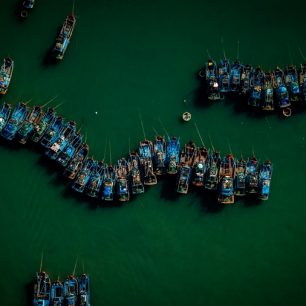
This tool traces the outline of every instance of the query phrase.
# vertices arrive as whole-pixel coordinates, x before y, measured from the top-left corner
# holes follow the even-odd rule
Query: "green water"
[[[267,69],[293,61],[297,64],[302,61],[298,47],[306,52],[305,29],[302,22],[305,9],[298,0],[294,0],[284,6],[276,1],[263,2],[229,1],[206,2],[194,1],[76,1],[77,25],[64,60],[57,65],[45,65],[44,59],[55,38],[57,30],[71,9],[71,1],[36,1],[36,7],[25,22],[19,22],[14,15],[16,1],[2,0],[0,11],[1,42],[0,58],[9,55],[15,59],[15,69],[12,83],[4,100],[12,103],[33,98],[31,105],[43,103],[58,94],[55,104],[63,103],[58,110],[67,119],[75,119],[87,136],[94,158],[102,158],[107,136],[111,142],[113,160],[127,153],[129,136],[133,148],[143,136],[138,113],[142,114],[147,138],[154,136],[153,128],[162,133],[159,116],[170,134],[180,135],[183,142],[193,139],[199,142],[193,123],[197,122],[205,142],[209,146],[209,133],[215,147],[225,154],[229,143],[235,156],[252,154],[252,147],[260,159],[270,158],[275,166],[270,199],[262,204],[240,200],[234,205],[218,209],[212,200],[192,190],[187,196],[176,196],[172,183],[164,181],[148,190],[134,201],[121,207],[101,208],[74,195],[63,181],[60,172],[41,158],[41,154],[35,148],[0,145],[1,170],[0,175],[1,196],[0,235],[1,250],[0,261],[1,305],[27,305],[28,298],[27,285],[39,268],[41,252],[44,251],[44,266],[54,280],[59,274],[62,279],[72,271],[78,257],[77,273],[82,272],[82,264],[92,279],[92,305],[303,305],[306,301],[306,273],[305,260],[306,214],[304,181],[306,168],[306,111],[295,114],[288,120],[282,120],[276,114],[259,118],[239,109],[234,102],[225,101],[207,106],[199,104],[197,91],[199,85],[194,74],[207,58],[206,48],[218,60],[222,55],[221,36],[228,57],[235,58],[239,39],[241,60]],[[179,119],[182,112],[187,110],[192,113],[192,121],[184,125]]]

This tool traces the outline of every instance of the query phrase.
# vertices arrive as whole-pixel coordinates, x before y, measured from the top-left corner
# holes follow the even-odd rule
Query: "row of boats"
[[[9,104],[4,103],[0,111],[0,135],[8,141],[14,140],[22,144],[30,140],[40,144],[44,149],[46,156],[55,161],[63,167],[63,174],[72,181],[72,189],[79,193],[84,193],[90,197],[106,201],[112,201],[117,200],[121,202],[129,201],[131,195],[144,193],[145,187],[157,184],[157,177],[161,177],[167,174],[172,175],[177,175],[176,187],[178,193],[187,194],[190,184],[209,190],[217,191],[219,202],[225,204],[234,203],[234,195],[242,196],[248,193],[257,193],[259,198],[264,200],[268,199],[270,190],[270,183],[272,175],[272,165],[269,160],[260,165],[254,155],[246,160],[242,159],[236,160],[231,153],[222,158],[218,151],[207,149],[204,145],[198,148],[192,141],[181,148],[180,139],[176,137],[170,137],[156,136],[153,142],[147,139],[142,140],[137,151],[130,151],[127,157],[120,158],[115,164],[107,163],[103,160],[94,160],[89,154],[89,147],[83,136],[77,128],[74,121],[65,122],[62,116],[56,114],[55,109],[50,107],[44,111],[42,106],[37,105],[31,108],[25,103],[20,102],[14,109]]]
[[[74,275],[69,275],[64,282],[63,282],[58,279],[55,281],[51,282],[50,278],[47,272],[44,271],[36,272],[36,276],[34,280],[33,305],[36,306],[62,306],[66,305],[73,306],[90,306],[90,283],[89,276],[84,273],[79,277],[75,277]]]
[[[199,78],[202,80],[209,100],[221,100],[226,94],[233,93],[239,94],[245,98],[249,106],[267,111],[273,111],[276,107],[280,108],[285,116],[291,115],[291,103],[299,101],[306,102],[306,62],[300,65],[298,70],[295,65],[290,65],[282,69],[278,66],[273,70],[269,71],[265,71],[259,66],[255,68],[248,64],[244,65],[238,59],[231,63],[225,56],[218,65],[212,58],[209,58],[205,65],[198,73]]]

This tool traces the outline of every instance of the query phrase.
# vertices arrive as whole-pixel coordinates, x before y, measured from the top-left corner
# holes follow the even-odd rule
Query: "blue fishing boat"
[[[26,118],[28,113],[28,109],[25,103],[19,103],[14,109],[10,118],[5,126],[2,130],[1,134],[4,138],[8,140],[12,140],[15,136],[17,132]]]
[[[289,94],[287,89],[285,85],[284,76],[284,72],[278,67],[277,67],[274,72],[274,84],[275,92],[278,102],[280,108],[286,108],[290,106],[291,104],[289,98]]]
[[[77,305],[78,289],[78,284],[77,280],[73,275],[69,275],[65,281],[64,282],[64,305],[71,306],[75,306]]]
[[[51,286],[51,287],[50,306],[64,306],[64,286],[62,282],[58,280],[54,282],[53,282]]]
[[[148,158],[152,158],[153,147],[153,143],[151,141],[144,139],[146,140],[141,141],[139,145],[139,153],[140,163],[144,160]]]
[[[7,103],[3,103],[3,105],[0,111],[0,133],[6,124],[11,114],[12,108],[11,110],[11,105]]]
[[[153,148],[153,157],[154,167],[156,175],[162,175],[166,173],[166,142],[163,136],[156,136]]]
[[[50,300],[51,282],[49,276],[46,272],[42,271],[37,273],[36,272],[36,277],[34,283],[33,305],[34,306],[49,306],[50,304]]]
[[[75,136],[76,130],[76,123],[73,121],[68,121],[63,128],[54,140],[50,144],[48,150],[46,151],[46,155],[50,158],[55,160],[59,155],[67,147],[70,142],[71,141],[75,139],[76,135]]]
[[[267,200],[269,197],[271,180],[272,176],[272,165],[270,161],[266,161],[261,167],[259,174],[259,180],[258,193],[258,197],[262,200]]]
[[[266,72],[264,77],[263,94],[263,104],[262,106],[263,110],[268,111],[273,111],[274,109],[274,100],[273,81],[273,73],[270,72]]]
[[[252,107],[258,107],[261,105],[262,95],[262,91],[264,83],[264,77],[265,75],[261,67],[257,67],[251,75],[251,82],[250,80],[251,88],[250,95],[248,101],[248,105]]]
[[[222,204],[234,204],[235,199],[234,198],[234,188],[235,164],[235,160],[231,153],[229,154],[223,158],[220,163],[218,178],[218,202]]]
[[[75,137],[73,138],[70,137],[70,140],[71,139],[68,145],[58,154],[57,159],[56,159],[58,163],[65,167],[67,166],[69,162],[74,156],[74,155],[82,145],[83,141],[83,136],[79,133],[78,133],[72,137]]]
[[[70,43],[71,37],[74,30],[75,25],[76,21],[74,14],[71,14],[67,16],[67,17],[56,40],[55,45],[53,49],[53,54],[56,59],[61,60],[63,59],[65,53],[69,43]]]
[[[207,168],[205,176],[205,186],[204,184],[205,189],[210,190],[217,190],[218,184],[218,175],[220,163],[221,157],[220,159],[220,154],[218,151],[214,150],[209,156],[208,162],[207,164]]]
[[[218,69],[216,63],[216,62],[211,59],[209,59],[205,67],[206,85],[206,91],[208,100],[220,100],[220,91],[218,81]]]
[[[116,181],[116,169],[111,165],[110,165],[105,168],[105,169],[103,177],[102,190],[102,195],[101,199],[105,201],[113,201],[114,199],[114,192]]]
[[[187,194],[188,192],[191,175],[191,167],[187,164],[182,166],[181,166],[178,173],[177,182],[177,192],[183,194]]]
[[[121,202],[125,202],[129,201],[130,197],[129,188],[128,176],[129,172],[128,163],[126,159],[122,158],[121,159],[117,161],[117,165],[116,169],[117,173],[116,190],[116,195],[117,199]]]
[[[246,167],[246,192],[249,193],[257,193],[258,191],[258,162],[255,156],[253,156],[247,160]]]
[[[55,118],[54,119],[49,125],[40,141],[41,145],[45,147],[45,148],[49,148],[50,144],[54,143],[58,135],[62,129],[64,125],[64,121],[62,117],[60,116],[59,116]]]
[[[298,77],[298,73],[296,68],[294,65],[290,65],[286,67],[284,73],[285,79],[284,77],[285,84],[288,90],[289,94],[289,98],[291,102],[295,102],[299,100],[300,96],[300,90]]]
[[[63,174],[70,179],[74,179],[82,167],[84,161],[88,154],[89,150],[89,147],[85,142],[76,153],[65,169]]]
[[[25,144],[30,136],[34,133],[34,127],[36,124],[41,118],[42,114],[42,110],[41,106],[35,106],[31,112],[29,114],[26,119],[22,124],[20,128],[16,134],[16,138],[21,144]]]
[[[301,65],[299,76],[299,83],[301,95],[301,99],[305,104],[306,100],[306,62],[302,64]]]
[[[94,161],[90,177],[85,189],[85,193],[89,196],[94,198],[98,198],[99,196],[103,181],[103,177],[104,173],[105,165],[103,161]]]
[[[128,165],[129,172],[128,176],[130,184],[130,188],[133,195],[138,194],[144,193],[144,189],[143,180],[140,172],[139,165],[139,157],[137,153],[136,152],[132,152],[129,154]]]
[[[243,65],[237,60],[236,59],[231,67],[230,82],[230,91],[232,92],[236,92],[236,93],[240,91],[241,83],[241,74],[243,69]]]
[[[54,122],[56,118],[56,114],[54,109],[52,108],[48,108],[46,112],[42,115],[41,119],[34,125],[34,129],[33,134],[31,138],[31,140],[35,142],[39,142],[43,136],[50,124],[51,126],[52,122]]]
[[[230,80],[231,66],[227,58],[224,57],[220,62],[218,69],[218,76],[220,92],[221,94],[225,94],[229,92],[230,92]]]
[[[250,65],[248,64],[244,66],[243,67],[241,74],[241,89],[240,93],[244,95],[244,96],[248,96],[250,94],[251,88],[251,78],[254,71],[253,67]]]
[[[6,94],[11,81],[12,76],[14,67],[14,61],[9,57],[5,57],[4,60],[3,64],[0,69],[0,94],[2,95]]]
[[[207,163],[209,155],[209,150],[204,147],[199,147],[196,151],[195,157],[194,157],[192,169],[193,169],[193,175],[192,184],[196,186],[200,187],[204,186],[204,182],[207,165]]]
[[[173,138],[168,137],[168,139],[166,149],[166,161],[167,173],[172,175],[177,174],[177,166],[179,162],[180,143],[180,139],[176,137],[171,137]]]
[[[78,173],[75,180],[72,185],[72,189],[78,192],[82,193],[84,190],[90,178],[91,172],[94,165],[94,161],[92,157],[87,157],[85,160],[81,169]]]
[[[234,184],[234,192],[235,196],[245,196],[246,192],[246,162],[242,157],[241,159],[236,161],[235,173]]]
[[[90,281],[88,275],[87,276],[84,272],[80,278],[78,278],[78,305],[81,306],[90,306]]]

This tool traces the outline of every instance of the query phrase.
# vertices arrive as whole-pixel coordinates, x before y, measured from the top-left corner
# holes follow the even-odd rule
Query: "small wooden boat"
[[[64,126],[64,121],[62,117],[60,116],[56,117],[55,118],[49,125],[40,141],[41,145],[45,147],[45,148],[49,148],[54,142],[61,131],[65,125]]]
[[[292,113],[292,111],[290,107],[285,107],[287,108],[282,108],[282,113],[284,117],[291,117]]]
[[[14,67],[14,61],[9,57],[5,57],[4,60],[3,64],[0,69],[0,94],[2,95],[6,94],[11,81]]]
[[[77,305],[78,289],[78,282],[74,275],[69,275],[65,281],[64,282],[64,304],[67,305],[71,306],[75,306]]]
[[[220,100],[220,91],[218,81],[218,69],[216,63],[216,62],[211,59],[209,59],[205,67],[206,85],[206,91],[208,100],[217,101],[215,100]]]
[[[114,199],[114,192],[116,181],[116,169],[111,165],[109,165],[105,167],[104,175],[103,175],[102,194],[101,199],[105,201],[113,201]]]
[[[290,65],[286,67],[284,71],[284,79],[286,87],[288,88],[289,96],[290,101],[293,102],[299,101],[300,97],[300,90],[298,77],[298,73],[296,68],[294,65]]]
[[[11,114],[12,109],[10,104],[6,103],[3,103],[3,105],[0,111],[0,132],[2,131],[8,121],[9,118]]]
[[[139,167],[139,157],[137,153],[135,152],[131,152],[129,156],[128,163],[129,174],[128,175],[130,183],[132,194],[139,194],[144,193],[144,188],[143,181]]]
[[[224,57],[220,62],[218,69],[218,77],[220,92],[221,94],[225,94],[229,92],[230,92],[230,80],[231,66],[227,58]]]
[[[193,162],[193,166],[192,167],[193,171],[193,175],[192,184],[196,186],[200,187],[204,186],[205,175],[206,171],[207,163],[209,155],[209,150],[204,147],[201,147],[197,149]]]
[[[241,74],[243,69],[243,65],[238,61],[240,60],[235,60],[232,66],[231,65],[230,83],[230,91],[233,92],[239,92],[241,87]]]
[[[89,180],[92,169],[94,165],[94,161],[92,157],[87,157],[85,160],[81,169],[78,173],[75,180],[72,185],[72,189],[80,193],[82,193],[84,190]]]
[[[15,108],[13,111],[11,116],[4,128],[2,129],[1,134],[4,138],[11,141],[15,136],[17,132],[22,125],[25,120],[26,120],[28,113],[28,108],[26,104],[24,103],[19,103]]]
[[[172,137],[171,140],[168,136],[168,138],[166,150],[166,161],[167,173],[173,175],[173,174],[177,174],[177,167],[179,160],[180,142],[179,138],[176,137]]]
[[[166,142],[163,136],[156,136],[153,147],[153,157],[154,167],[156,175],[164,175],[166,172]]]
[[[37,306],[42,305],[49,306],[50,304],[50,300],[51,282],[49,276],[46,272],[42,271],[37,273],[36,272],[36,277],[34,283],[34,284],[33,305]]]
[[[90,177],[85,189],[85,193],[89,196],[93,198],[98,198],[100,193],[101,188],[103,183],[103,178],[105,167],[105,165],[103,161],[94,161],[93,169],[92,169]]]
[[[78,305],[81,306],[90,306],[90,281],[89,276],[84,273],[83,273],[81,277],[78,278]]]
[[[301,98],[304,103],[306,102],[306,62],[302,64],[301,65],[299,76],[299,83],[301,95]]]
[[[184,112],[182,115],[182,117],[183,121],[187,122],[190,121],[192,116],[191,113],[187,112]]]
[[[207,168],[205,176],[205,186],[204,184],[205,189],[210,190],[217,190],[218,184],[218,175],[221,158],[220,159],[220,154],[218,151],[214,150],[214,152],[210,154],[208,159]]]
[[[274,72],[274,83],[273,81],[275,92],[278,102],[280,108],[285,108],[290,106],[291,104],[290,100],[289,99],[289,94],[286,86],[285,85],[284,76],[284,72],[278,67],[277,67]]]
[[[67,177],[70,179],[74,179],[82,167],[84,161],[88,154],[89,150],[89,147],[85,142],[76,153],[64,171],[63,175]]]
[[[116,170],[117,172],[116,191],[116,195],[117,199],[121,202],[125,202],[129,201],[130,197],[129,189],[128,176],[129,171],[128,164],[127,160],[125,158],[121,158],[121,159],[117,161],[117,166]]]
[[[263,93],[263,104],[262,106],[263,110],[268,111],[273,111],[274,109],[274,102],[273,83],[273,73],[269,72],[266,72],[264,76]]]
[[[272,165],[270,161],[266,161],[261,167],[259,174],[259,180],[258,193],[258,197],[262,200],[267,200],[269,197],[271,180],[272,176]]]
[[[71,37],[74,30],[75,25],[76,21],[74,14],[71,14],[67,16],[67,17],[56,40],[55,45],[53,49],[53,54],[56,59],[61,60],[63,59],[65,53],[69,43],[70,43]]]
[[[52,282],[51,289],[51,293],[50,300],[51,306],[63,306],[64,304],[64,286],[62,282],[58,280],[54,282]]]
[[[264,77],[265,75],[261,67],[257,67],[251,75],[251,82],[250,80],[251,88],[250,95],[248,101],[248,105],[252,107],[258,107],[261,105],[262,95],[262,91],[264,83]]]
[[[249,193],[257,193],[258,191],[258,162],[255,156],[253,156],[247,160],[246,167],[246,192]]]
[[[251,90],[251,77],[254,71],[252,66],[248,64],[244,66],[243,67],[241,74],[241,89],[240,93],[244,95],[245,96],[249,95]]]
[[[245,196],[246,192],[246,161],[242,158],[238,161],[237,159],[236,164],[235,170],[234,187],[234,192],[235,196]]]
[[[234,204],[234,186],[235,164],[235,160],[231,153],[229,154],[221,160],[218,177],[218,202],[224,204]]]

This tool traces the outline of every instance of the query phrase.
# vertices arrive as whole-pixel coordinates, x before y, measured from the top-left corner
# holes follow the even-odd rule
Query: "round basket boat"
[[[21,10],[20,15],[22,18],[27,18],[28,16],[28,11],[26,10]]]
[[[290,117],[292,113],[291,108],[287,107],[288,108],[284,108],[282,111],[284,117]]]
[[[184,112],[182,115],[182,119],[187,122],[188,121],[192,120],[191,119],[191,113],[187,112]]]

